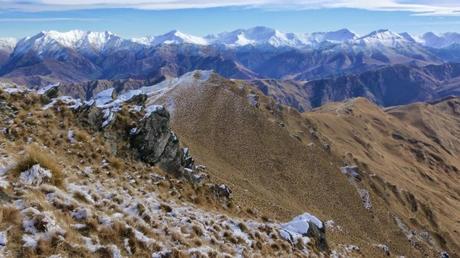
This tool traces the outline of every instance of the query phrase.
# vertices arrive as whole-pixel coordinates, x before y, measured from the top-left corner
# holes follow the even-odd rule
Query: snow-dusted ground
[[[82,247],[92,253],[104,248],[111,251],[114,257],[131,254],[137,246],[121,232],[116,232],[122,228],[131,232],[133,239],[151,253],[153,257],[170,253],[175,249],[183,250],[185,253],[206,255],[212,253],[227,254],[234,257],[240,257],[259,252],[254,249],[257,241],[269,246],[283,242],[291,249],[292,236],[303,239],[303,248],[297,251],[306,256],[310,253],[307,243],[308,222],[312,222],[319,227],[323,226],[322,222],[312,215],[306,213],[285,224],[259,222],[249,219],[233,218],[214,211],[205,210],[185,202],[160,198],[157,193],[145,191],[139,186],[133,187],[130,182],[113,178],[99,179],[97,175],[82,171],[72,172],[86,176],[80,182],[70,183],[61,189],[46,183],[41,177],[49,174],[37,164],[29,171],[24,171],[16,183],[16,189],[33,190],[44,196],[43,202],[38,204],[41,207],[53,207],[45,209],[36,209],[38,199],[19,198],[13,205],[20,210],[23,231],[22,244],[24,248],[35,249],[40,241],[50,241],[57,238],[64,241],[71,230],[80,237],[69,244]],[[120,238],[123,244],[115,242],[111,243],[100,238],[96,232],[102,230],[113,230],[119,236],[113,236],[114,239]],[[0,248],[8,248],[6,233],[0,232]],[[92,221],[96,221],[98,229],[89,234],[77,234],[94,226]],[[75,221],[68,226],[62,219],[62,214],[67,214]],[[149,178],[156,178],[156,183],[167,180],[153,173]],[[145,180],[144,184],[152,184],[152,180]],[[282,240],[287,233],[289,238]],[[200,243],[194,246],[194,242]]]

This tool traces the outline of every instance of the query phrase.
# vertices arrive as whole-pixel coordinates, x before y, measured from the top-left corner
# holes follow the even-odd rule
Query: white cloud
[[[0,23],[9,22],[50,22],[69,21],[101,21],[101,19],[95,18],[83,18],[63,17],[57,17],[55,18],[0,18]]]
[[[385,11],[407,11],[412,12],[416,15],[460,15],[460,0],[285,0],[281,1],[271,0],[129,0],[131,1],[123,0],[28,0],[22,1],[4,0],[0,0],[0,10],[11,9],[15,9],[31,11],[54,10],[84,9],[101,8],[125,8],[148,9],[160,10],[169,9],[204,8],[218,7],[241,6],[260,8],[299,8],[306,9],[329,8],[352,8]]]

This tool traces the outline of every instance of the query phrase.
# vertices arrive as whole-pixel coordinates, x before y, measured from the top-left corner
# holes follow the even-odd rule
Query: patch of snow
[[[141,242],[147,246],[149,246],[154,243],[154,240],[146,236],[141,232],[138,230],[134,228],[131,228],[133,231],[136,239]]]
[[[340,169],[343,174],[357,179],[361,177],[360,176],[358,172],[358,167],[356,166],[344,166],[346,167],[341,167]]]
[[[138,128],[136,127],[132,128],[131,127],[129,134],[132,135],[136,135],[137,133]]]
[[[128,255],[132,255],[131,246],[130,248],[129,239],[127,238],[125,238],[123,242],[124,243],[124,247],[126,251],[128,254]]]
[[[164,251],[160,251],[153,253],[152,252],[151,258],[158,258],[169,257],[171,255],[171,251],[167,250],[162,250]]]
[[[96,94],[94,98],[97,107],[102,106],[112,101],[113,99],[114,88],[111,88],[104,90]]]
[[[80,221],[85,220],[89,217],[91,213],[89,209],[82,207],[78,207],[80,208],[77,208],[71,212],[71,216],[75,219]]]
[[[22,240],[24,243],[24,247],[35,249],[37,245],[38,241],[38,239],[34,239],[36,238],[32,235],[25,234],[22,236]]]
[[[120,251],[116,245],[110,244],[112,245],[110,245],[107,247],[111,250],[112,256],[112,258],[122,258],[121,252]]]
[[[8,188],[10,184],[6,176],[0,176],[0,189],[6,189]]]
[[[48,181],[52,178],[52,174],[51,171],[43,168],[38,164],[35,164],[28,170],[21,173],[19,178],[21,183],[28,185],[35,185],[37,186],[43,183]]]
[[[164,107],[161,105],[150,105],[145,108],[145,112],[146,112],[144,116],[144,118],[148,117],[153,113],[155,113],[161,110],[164,110]]]
[[[89,175],[93,173],[93,169],[89,166],[85,167],[84,166],[83,173],[88,176]]]
[[[60,97],[53,99],[51,102],[41,108],[44,110],[48,109],[52,107],[58,102],[60,101],[64,103],[68,108],[72,109],[76,109],[80,108],[83,104],[80,100],[81,99],[75,99],[69,96],[60,96]]]
[[[48,91],[54,88],[57,88],[60,84],[59,82],[55,84],[51,84],[41,88],[38,91],[37,89],[37,94],[42,95],[46,93]]]
[[[92,197],[91,198],[90,190],[87,186],[79,185],[72,183],[71,183],[67,185],[67,190],[73,194],[77,193],[81,195],[86,201],[92,204],[94,204],[95,203]]]
[[[133,105],[129,110],[129,111],[134,112],[140,112],[142,110],[142,106],[138,105]]]
[[[82,238],[85,244],[86,249],[89,251],[94,253],[95,252],[99,249],[103,247],[102,245],[93,243],[93,240],[90,238],[82,236]]]
[[[115,113],[110,110],[112,109],[104,109],[103,112],[103,116],[104,122],[103,120],[102,126],[103,128],[108,126],[114,119],[115,117]]]
[[[364,189],[358,189],[358,192],[362,200],[364,208],[369,210],[370,209],[372,208],[371,200],[370,199],[370,195],[368,191]]]
[[[22,93],[26,91],[25,90],[20,88],[15,88],[12,87],[8,88],[3,88],[4,91],[10,94],[18,93]]]
[[[255,94],[248,94],[247,97],[248,100],[251,105],[251,106],[256,107],[257,107],[258,103],[258,96]]]
[[[6,248],[7,242],[7,231],[1,231],[0,234],[0,250],[4,248],[5,246]]]
[[[67,138],[70,143],[72,143],[72,144],[77,142],[75,138],[75,135],[73,130],[68,130],[67,134]]]
[[[306,236],[307,236],[309,228],[309,223],[313,223],[315,225],[319,228],[323,228],[323,223],[319,219],[312,215],[308,213],[303,214],[298,216],[292,219],[290,222],[283,224],[280,233],[283,238],[293,243],[295,243],[299,240]]]

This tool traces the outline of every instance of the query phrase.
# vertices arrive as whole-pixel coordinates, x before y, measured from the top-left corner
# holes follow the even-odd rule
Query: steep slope
[[[294,109],[279,104],[244,81],[226,79],[210,71],[194,71],[177,78],[169,78],[152,86],[142,86],[131,83],[86,85],[92,89],[86,96],[94,101],[81,102],[62,96],[43,106],[47,98],[24,97],[22,91],[12,88],[4,89],[5,105],[14,107],[1,109],[14,118],[13,124],[4,118],[7,137],[3,140],[17,149],[4,149],[9,161],[17,157],[11,154],[30,141],[49,147],[65,167],[63,183],[68,187],[50,191],[65,197],[69,190],[69,184],[99,189],[91,199],[97,206],[84,204],[76,197],[71,201],[90,209],[98,218],[106,215],[124,226],[135,228],[151,239],[160,242],[160,246],[143,246],[135,240],[127,240],[140,252],[168,251],[184,253],[205,252],[215,250],[235,255],[242,252],[236,247],[243,245],[243,251],[269,257],[276,256],[326,254],[350,257],[378,257],[403,255],[407,257],[435,257],[446,251],[452,256],[457,255],[459,190],[457,137],[458,131],[458,100],[422,105],[394,108],[386,112],[363,98],[342,103],[332,103],[311,112],[301,114]],[[309,236],[310,243],[303,243],[290,231],[295,223],[312,217],[308,213],[289,224],[279,224],[306,211],[324,221],[323,233]],[[205,237],[214,234],[205,222],[210,220],[223,224],[230,223],[228,229],[237,235],[222,232],[215,241],[189,242],[183,239],[188,233],[183,223],[188,218],[203,228]],[[112,242],[124,254],[129,251],[123,245],[123,231],[112,233],[116,238],[108,241],[103,232],[104,225],[98,225],[85,234],[98,249],[113,251]],[[171,113],[171,126],[185,150],[177,156],[177,141],[159,121],[164,121],[167,116],[158,104],[164,105]],[[99,207],[101,196],[112,196],[112,190],[125,188],[128,192],[117,197],[122,199],[115,204]],[[166,218],[166,227],[181,231],[161,237],[155,221]],[[125,216],[138,216],[145,221],[147,214],[150,219],[149,225],[138,227]],[[155,145],[158,139],[168,139],[176,147],[160,144],[167,152],[151,148],[147,142]],[[46,212],[72,214],[76,206],[58,211],[50,209],[46,201],[40,201]],[[426,114],[421,121],[416,119],[405,121],[405,117],[413,117],[414,110],[425,110]],[[241,235],[233,225],[240,222],[249,227],[247,235]],[[66,85],[54,85],[38,92],[51,92],[65,90]],[[169,169],[183,163],[185,167],[179,174],[179,182],[171,177],[178,171]],[[99,172],[87,176],[83,166],[96,166]],[[143,132],[148,125],[169,137]],[[208,177],[188,173],[188,164],[192,164],[192,171],[204,171]],[[143,204],[137,210],[128,205],[128,200]],[[139,196],[149,197],[155,205],[151,207]],[[96,183],[109,179],[108,185],[102,188]],[[8,171],[8,182],[18,184]],[[150,167],[149,161],[170,172],[166,173],[158,167]],[[83,245],[82,239],[76,238],[70,242]],[[50,194],[49,188],[42,186],[39,191]],[[72,236],[81,234],[65,227]],[[256,229],[263,231],[262,239],[257,236]],[[450,125],[449,129],[439,129],[441,124]],[[79,97],[85,90],[73,90]],[[25,218],[36,216],[23,211]],[[81,187],[79,192],[85,196],[86,188]],[[205,180],[203,185],[189,182]],[[438,115],[437,120],[429,120],[432,115]],[[114,214],[104,207],[114,207]],[[84,138],[81,129],[91,136]],[[180,163],[173,157],[185,158]],[[93,161],[84,161],[88,154]],[[163,162],[157,162],[158,157],[163,157]],[[150,196],[153,192],[162,198]],[[20,233],[20,224],[14,224]],[[150,171],[167,179],[152,175]],[[144,123],[146,117],[153,120]],[[188,158],[191,151],[194,159]],[[32,206],[27,198],[27,207]]]
[[[460,176],[459,167],[458,136],[460,125],[458,117],[459,99],[455,98],[432,104],[416,104],[391,108],[385,112],[362,97],[341,103],[331,103],[311,112],[303,114],[331,144],[332,152],[342,157],[351,165],[357,165],[361,175],[372,190],[371,200],[380,199],[384,201],[390,213],[415,247],[423,242],[430,243],[438,250],[447,250],[454,257],[459,254],[460,247],[458,243],[460,228],[458,211],[460,207],[459,184]]]
[[[239,204],[232,201],[230,189],[226,185],[209,183],[206,167],[195,162],[190,155],[191,150],[180,148],[180,141],[169,126],[169,114],[162,106],[146,106],[144,93],[113,96],[113,88],[98,92],[95,99],[85,102],[67,97],[56,97],[59,86],[50,86],[45,89],[30,92],[23,88],[1,83],[0,96],[0,125],[2,129],[0,140],[0,257],[47,257],[51,256],[74,257],[219,257],[250,256],[255,255],[263,257],[323,257],[329,253],[325,233],[325,224],[313,215],[305,213],[286,223],[279,222],[242,209]],[[341,254],[347,254],[345,247],[335,251]]]
[[[354,185],[350,183],[348,178],[339,171],[346,164],[338,157],[328,152],[329,144],[314,127],[312,123],[305,121],[297,111],[280,105],[256,91],[251,90],[251,86],[241,81],[229,81],[215,75],[198,72],[161,93],[150,97],[148,103],[164,103],[172,113],[172,126],[186,146],[192,148],[196,161],[206,164],[212,180],[225,181],[234,191],[234,201],[243,207],[250,207],[269,217],[286,218],[305,210],[312,212],[324,220],[331,220],[343,230],[328,231],[328,239],[332,249],[351,244],[357,245],[364,256],[381,256],[385,253],[379,249],[378,245],[389,245],[392,254],[403,254],[413,258],[422,254],[433,255],[431,248],[418,250],[411,247],[387,210],[383,200],[372,199],[372,210],[367,209]],[[361,255],[353,251],[348,255]]]

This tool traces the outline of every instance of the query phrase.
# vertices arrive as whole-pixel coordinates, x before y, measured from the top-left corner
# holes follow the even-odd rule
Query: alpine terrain
[[[361,35],[347,29],[325,32],[291,33],[260,26],[199,37],[175,30],[162,35],[127,39],[113,33],[76,30],[61,32],[50,30],[19,39],[0,38],[0,257],[384,257],[460,257],[460,47],[460,33],[429,33],[415,35],[382,29]]]

